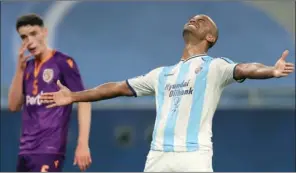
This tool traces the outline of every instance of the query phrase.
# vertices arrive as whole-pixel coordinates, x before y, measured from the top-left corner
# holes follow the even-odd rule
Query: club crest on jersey
[[[48,83],[53,79],[54,73],[53,69],[45,69],[43,72],[43,80],[47,83]]]
[[[199,67],[195,69],[195,73],[198,74],[202,69],[202,67]]]

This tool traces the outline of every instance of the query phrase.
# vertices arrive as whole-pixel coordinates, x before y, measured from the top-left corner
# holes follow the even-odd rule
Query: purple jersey
[[[27,62],[26,69],[24,75],[23,89],[24,99],[24,103],[22,115],[22,129],[20,141],[20,154],[33,154],[38,153],[61,154],[65,154],[67,140],[68,126],[72,109],[72,105],[62,106],[63,107],[46,108],[45,105],[40,104],[40,95],[45,92],[53,92],[58,91],[57,80],[60,80],[62,84],[68,87],[72,91],[80,91],[84,89],[78,68],[74,60],[68,56],[58,51],[53,51],[52,55],[43,62],[37,64],[34,59]]]

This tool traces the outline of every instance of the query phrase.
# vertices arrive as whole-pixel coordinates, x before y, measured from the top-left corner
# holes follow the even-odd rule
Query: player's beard
[[[199,33],[194,31],[189,28],[184,28],[183,32],[183,36],[185,43],[191,43],[189,42],[194,43],[200,42],[204,40],[205,40],[206,36],[206,33],[204,32],[199,32]]]
[[[188,28],[184,28],[183,33],[183,38],[186,43],[191,42],[189,41],[195,38],[195,33],[194,35],[193,31]]]
[[[192,35],[192,31],[188,30],[190,29],[185,28],[184,27],[183,32],[182,34],[184,38],[186,35],[186,37],[190,35],[191,33]]]
[[[187,29],[184,29],[182,34],[184,39],[190,37],[190,35],[192,35],[191,31]]]

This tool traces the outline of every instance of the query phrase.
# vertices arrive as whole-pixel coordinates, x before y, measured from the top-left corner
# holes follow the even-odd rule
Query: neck
[[[207,54],[208,49],[206,44],[205,44],[201,42],[197,44],[192,44],[188,43],[186,44],[184,50],[183,49],[183,54],[181,59],[184,60],[186,60],[195,55],[206,54]]]
[[[49,57],[51,56],[53,50],[47,47],[45,50],[38,55],[36,56],[35,57],[36,60],[41,62],[45,60]]]

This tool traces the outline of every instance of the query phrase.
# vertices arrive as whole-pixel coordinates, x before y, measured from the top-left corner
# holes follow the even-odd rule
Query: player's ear
[[[216,39],[212,34],[207,34],[206,36],[206,40],[211,43],[213,43],[217,40]]]
[[[43,28],[43,33],[46,38],[48,35],[48,29],[44,27]]]

